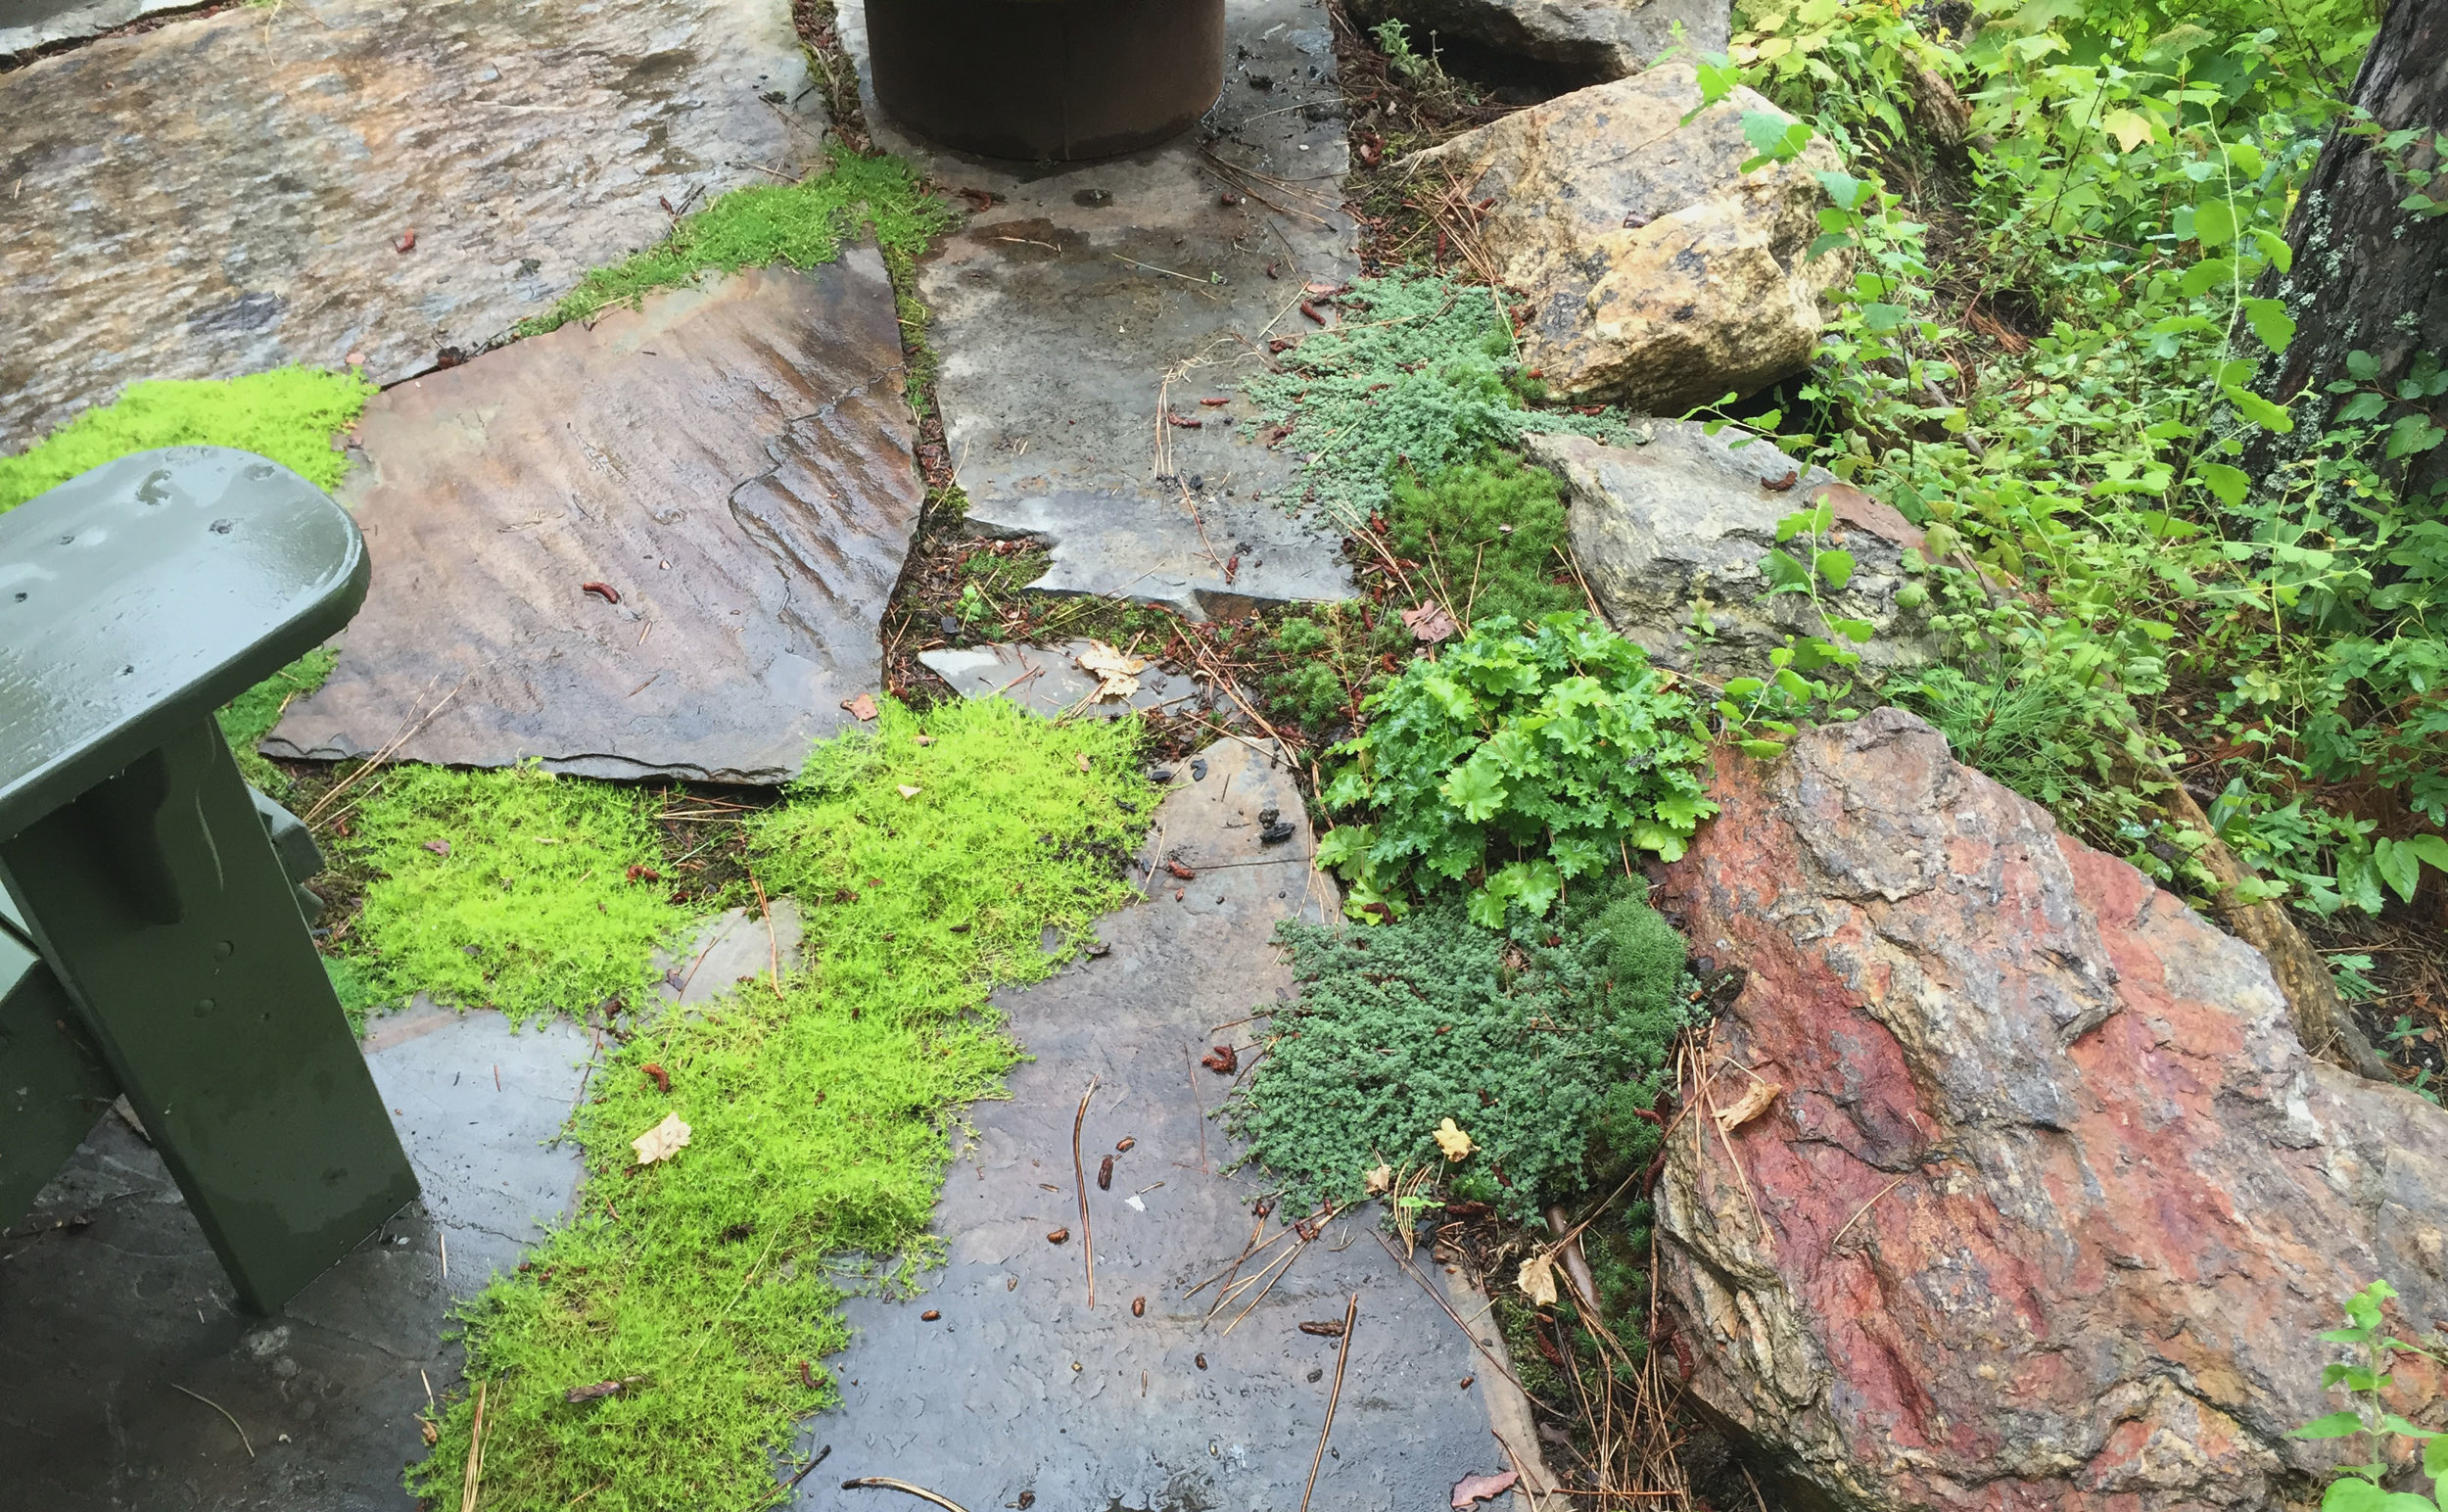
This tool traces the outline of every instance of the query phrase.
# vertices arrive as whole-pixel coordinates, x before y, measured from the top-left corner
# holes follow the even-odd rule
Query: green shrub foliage
[[[1519,919],[1506,930],[1472,924],[1458,899],[1434,900],[1383,929],[1339,931],[1292,922],[1279,928],[1304,985],[1299,1001],[1275,1015],[1267,1059],[1225,1116],[1286,1192],[1288,1213],[1360,1199],[1372,1167],[1444,1164],[1433,1134],[1447,1117],[1473,1139],[1475,1151],[1447,1170],[1449,1192],[1491,1202],[1512,1217],[1644,1162],[1656,1149],[1657,1129],[1634,1111],[1652,1106],[1675,1032],[1688,1021],[1681,994],[1684,942],[1643,900],[1643,888],[1617,876],[1575,888],[1549,921]]]
[[[1523,626],[1503,615],[1485,622],[1434,661],[1415,661],[1369,704],[1366,732],[1335,749],[1348,759],[1328,784],[1323,799],[1330,810],[1374,809],[1373,821],[1342,825],[1321,839],[1318,860],[1345,876],[1356,916],[1399,913],[1398,891],[1475,879],[1470,916],[1485,925],[1501,924],[1509,905],[1543,916],[1568,879],[1628,866],[1631,846],[1673,859],[1702,819],[1715,812],[1699,773],[1708,738],[1695,707],[1634,645],[1585,613],[1568,611]]]

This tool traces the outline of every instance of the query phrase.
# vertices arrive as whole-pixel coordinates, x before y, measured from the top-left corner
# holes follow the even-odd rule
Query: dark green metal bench
[[[298,867],[312,870],[311,838],[242,781],[213,711],[342,628],[363,600],[369,574],[361,538],[344,510],[302,478],[259,457],[221,449],[177,448],[121,458],[0,515],[0,879],[15,904],[16,922],[0,921],[0,1224],[14,1222],[114,1097],[125,1093],[248,1306],[272,1312],[416,1195],[418,1188],[316,953],[273,831]]]

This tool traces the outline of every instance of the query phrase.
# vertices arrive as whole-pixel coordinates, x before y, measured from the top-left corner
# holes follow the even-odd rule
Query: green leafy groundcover
[[[843,1270],[843,1256],[901,1257],[900,1282],[929,1253],[924,1231],[950,1154],[945,1133],[964,1103],[994,1094],[1013,1054],[986,1000],[994,985],[1042,978],[1065,958],[1097,916],[1133,896],[1121,863],[1143,831],[1154,798],[1135,760],[1136,726],[1125,722],[1050,723],[994,699],[953,701],[921,717],[886,701],[876,730],[820,745],[784,803],[754,823],[758,875],[801,904],[808,961],[779,984],[754,981],[701,1012],[670,1013],[608,1055],[575,1122],[588,1171],[577,1217],[467,1308],[470,1375],[486,1387],[481,1505],[491,1512],[561,1512],[579,1498],[594,1512],[719,1512],[771,1505],[795,1420],[837,1399],[822,1357],[848,1342],[837,1310],[847,1288],[878,1284],[876,1269]],[[440,1443],[407,1481],[431,1505],[457,1505],[474,1403],[459,1396],[443,1413]],[[692,1126],[691,1142],[669,1162],[636,1167],[630,1142],[672,1112]],[[610,1382],[620,1390],[573,1404],[571,1390]],[[1039,943],[1048,925],[1066,937],[1051,955]]]
[[[1399,913],[1401,892],[1478,878],[1470,896],[1470,917],[1488,926],[1502,923],[1511,905],[1543,916],[1569,879],[1629,866],[1630,847],[1677,858],[1700,820],[1716,812],[1699,774],[1709,742],[1695,706],[1633,644],[1583,611],[1551,614],[1526,627],[1502,615],[1483,622],[1434,660],[1415,660],[1364,708],[1372,720],[1363,733],[1334,749],[1348,760],[1328,782],[1322,799],[1329,810],[1369,809],[1371,820],[1340,826],[1321,838],[1317,860],[1345,875],[1355,915]]]
[[[140,382],[129,384],[116,402],[86,410],[24,452],[0,459],[0,511],[5,511],[57,485],[130,452],[176,445],[213,445],[257,452],[288,467],[326,491],[336,488],[346,468],[346,457],[332,446],[334,435],[352,425],[377,389],[359,375],[294,366],[231,380]]]
[[[392,769],[357,817],[349,845],[353,858],[377,872],[353,926],[353,968],[390,1001],[421,989],[443,1004],[498,1009],[517,1023],[539,1014],[583,1012],[612,997],[639,997],[654,979],[653,951],[676,937],[686,919],[645,872],[659,867],[661,853],[651,816],[659,796],[555,776],[533,766],[484,772],[411,766]]]
[[[679,221],[666,240],[609,267],[592,270],[547,313],[520,324],[517,335],[538,335],[618,305],[635,305],[651,291],[683,285],[708,267],[728,273],[779,261],[800,268],[833,261],[844,238],[866,223],[889,260],[913,258],[956,217],[945,202],[923,189],[912,165],[887,155],[864,155],[836,148],[828,168],[796,184],[758,185],[731,191]]]
[[[1509,1217],[1528,1218],[1540,1204],[1603,1182],[1653,1153],[1659,1133],[1633,1110],[1653,1104],[1675,1033],[1700,1011],[1683,1007],[1684,941],[1643,901],[1644,887],[1617,876],[1575,887],[1550,921],[1520,920],[1507,931],[1472,924],[1457,899],[1426,904],[1386,928],[1339,931],[1292,922],[1279,926],[1303,985],[1300,999],[1272,1017],[1269,1049],[1247,1093],[1228,1107],[1227,1117],[1269,1172],[1284,1183],[1290,1214],[1360,1199],[1371,1167],[1443,1167],[1448,1196],[1492,1203]],[[1460,1162],[1445,1165],[1432,1134],[1449,1117],[1478,1147]]]

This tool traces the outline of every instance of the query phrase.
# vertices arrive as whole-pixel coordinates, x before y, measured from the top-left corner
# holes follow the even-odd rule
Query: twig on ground
[[[412,720],[386,745],[379,749],[356,770],[325,791],[300,820],[311,827],[338,797],[368,773],[384,765],[439,713],[463,686],[467,677],[464,673],[462,679],[420,716]]]
[[[807,1465],[801,1468],[785,1486],[784,1490],[793,1489],[830,1454],[832,1447],[829,1443],[823,1446]]]
[[[749,876],[759,901],[761,913],[769,939],[770,982],[778,1002],[783,996],[778,977],[778,949],[777,938],[772,919],[769,901],[759,881],[750,871]]]
[[[885,1488],[898,1490],[924,1500],[953,1512],[967,1512],[957,1503],[937,1493],[904,1481],[889,1477],[875,1476],[849,1479],[841,1483],[841,1488]]]
[[[177,1383],[169,1383],[173,1389],[211,1407],[224,1417],[238,1434],[251,1460],[257,1457],[245,1431],[232,1414],[212,1399]]]
[[[1300,1506],[1300,1512],[1306,1512],[1327,1446],[1344,1374],[1352,1336],[1355,1330],[1358,1296],[1356,1292],[1349,1297],[1338,1357],[1338,1364],[1318,1445]]]
[[[1200,1169],[1202,1173],[1208,1173],[1209,1169],[1204,1133],[1204,1118],[1202,1101],[1200,1096],[1197,1078],[1198,1069],[1186,1050],[1185,1061],[1193,1093],[1200,1140]]]
[[[481,1484],[483,1431],[485,1422],[488,1383],[480,1380],[473,1419],[470,1445],[463,1480],[461,1512],[475,1512]]]
[[[1095,1303],[1095,1284],[1093,1239],[1081,1144],[1085,1115],[1099,1079],[1093,1073],[1076,1110],[1072,1140],[1077,1194],[1082,1235],[1082,1249],[1086,1269],[1087,1306],[1092,1311]]]

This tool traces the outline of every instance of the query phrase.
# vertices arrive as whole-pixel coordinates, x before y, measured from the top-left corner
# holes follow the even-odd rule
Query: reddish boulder
[[[1699,1403],[1789,1476],[1788,1505],[2127,1512],[2310,1504],[2340,1445],[2286,1440],[2286,1431],[2342,1404],[2321,1389],[2341,1299],[2377,1276],[2400,1291],[2403,1330],[2448,1320],[2448,1113],[2400,1089],[2361,1080],[2304,1055],[2263,959],[2128,866],[2058,833],[2046,812],[1953,760],[1941,735],[1906,712],[1884,711],[1804,735],[1774,764],[1727,758],[1715,786],[1722,811],[1671,869],[1661,900],[1703,953],[1749,975],[1716,1030],[1698,1107],[1675,1128],[1657,1188],[1660,1273],[1677,1355]],[[1783,1088],[1766,1111],[1721,1134],[1713,1119],[1765,1082]],[[2404,1411],[2435,1416],[2434,1384],[2401,1375]]]

